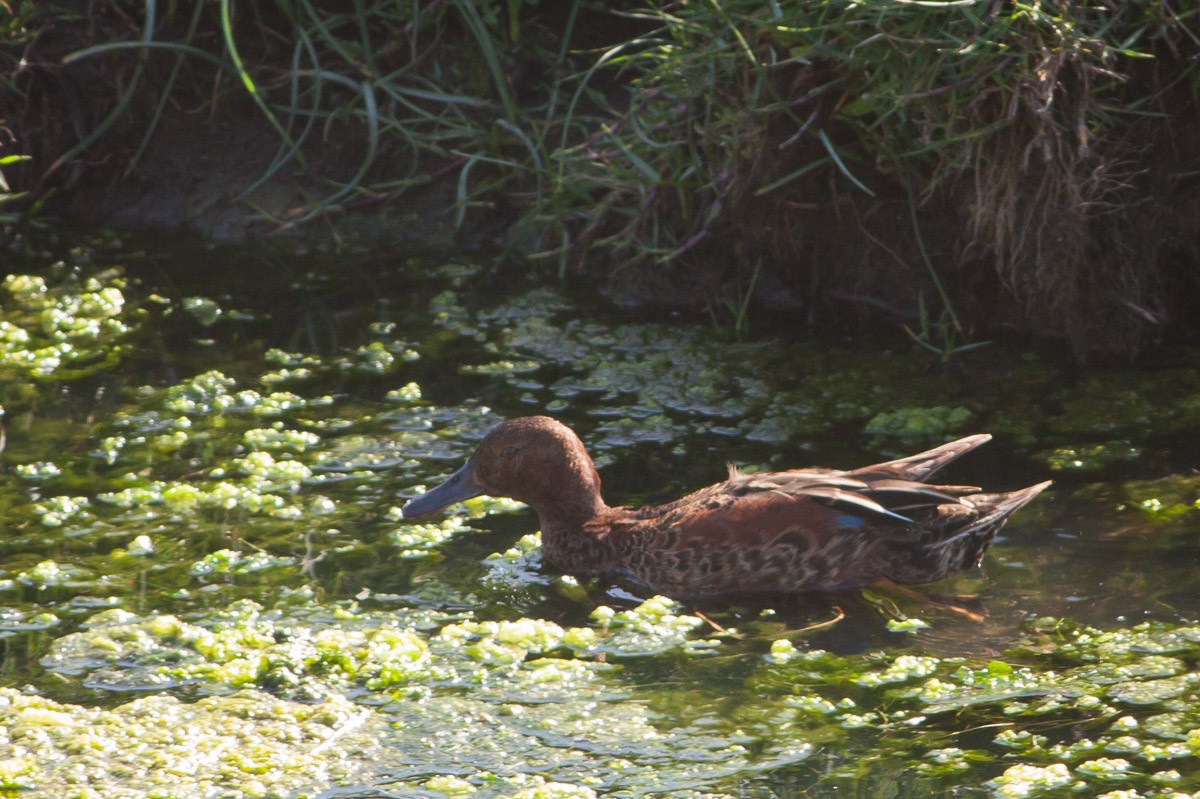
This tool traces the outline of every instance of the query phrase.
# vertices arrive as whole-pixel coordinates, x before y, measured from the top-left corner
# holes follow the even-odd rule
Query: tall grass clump
[[[254,118],[275,144],[237,189],[250,208],[259,188],[281,177],[301,178],[305,201],[285,212],[260,210],[274,231],[383,202],[432,214],[467,240],[505,243],[565,278],[584,268],[661,290],[725,314],[744,333],[755,296],[786,289],[812,325],[860,312],[895,317],[918,343],[947,356],[982,332],[1005,324],[1070,343],[1078,355],[1137,352],[1181,316],[1181,287],[1197,288],[1190,266],[1200,255],[1200,8],[1167,0],[699,0],[691,2],[484,0],[352,0],[215,0],[203,3],[109,0],[88,15],[28,0],[18,8],[54,16],[53,35],[0,38],[0,110],[20,106],[11,129],[34,161],[23,168],[34,196],[103,170],[120,181],[142,170],[161,131],[200,120]]]
[[[383,202],[441,181],[454,187],[447,212],[459,228],[468,223],[472,209],[497,207],[501,193],[516,182],[535,197],[546,155],[542,135],[552,99],[545,80],[518,76],[524,65],[562,61],[579,1],[556,5],[554,34],[523,13],[536,5],[523,0],[447,0],[433,3],[381,0],[323,4],[312,0],[217,0],[205,3],[111,0],[88,23],[91,29],[30,46],[39,58],[5,94],[32,96],[62,112],[58,131],[48,124],[32,124],[25,139],[56,143],[35,154],[43,187],[68,163],[103,160],[127,178],[143,167],[145,155],[170,118],[204,124],[210,120],[254,116],[276,137],[277,149],[240,189],[244,199],[276,176],[302,174],[310,179],[307,203],[273,222],[285,228],[337,212]],[[77,86],[103,80],[109,89],[78,96]]]
[[[761,2],[731,0],[659,5],[636,14],[654,28],[636,40],[602,54],[594,66],[620,74],[629,88],[591,135],[554,153],[558,167],[551,215],[572,231],[566,242],[577,262],[604,252],[618,263],[675,265],[693,258],[747,271],[765,254],[813,301],[831,297],[904,314],[927,308],[924,331],[934,330],[943,342],[964,335],[962,316],[997,322],[995,290],[984,296],[980,287],[996,281],[1020,310],[1004,320],[1072,343],[1077,352],[1134,352],[1161,331],[1171,308],[1169,287],[1182,263],[1200,256],[1200,201],[1194,177],[1200,164],[1200,117],[1197,113],[1200,9],[1157,0],[1125,2]]]
[[[25,187],[30,181],[32,157],[26,151],[27,144],[18,137],[15,131],[30,99],[20,89],[20,74],[26,69],[29,50],[38,35],[39,26],[60,18],[64,12],[45,3],[35,3],[28,0],[14,0],[0,9],[0,245],[8,242],[14,232],[36,207]]]

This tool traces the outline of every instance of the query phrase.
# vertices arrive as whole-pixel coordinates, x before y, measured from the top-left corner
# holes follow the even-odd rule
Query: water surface
[[[0,292],[0,400],[6,437],[0,476],[0,786],[26,795],[133,796],[630,796],[969,795],[1007,796],[1131,790],[1147,797],[1199,790],[1200,537],[1194,464],[1200,426],[1199,356],[1181,352],[1152,369],[1079,372],[1043,353],[992,346],[942,366],[903,339],[813,341],[798,323],[761,317],[745,342],[704,318],[649,319],[461,257],[381,256],[365,248],[225,250],[149,240],[93,242],[65,254],[28,254]],[[1057,485],[1010,521],[980,568],[912,594],[875,589],[831,595],[739,598],[692,607],[565,579],[540,567],[534,516],[513,502],[478,499],[431,523],[402,520],[399,505],[455,469],[497,420],[546,412],[574,426],[596,458],[610,504],[660,502],[722,478],[728,462],[745,469],[864,465],[985,430],[997,439],[947,471],[945,480],[1008,490],[1052,477]]]

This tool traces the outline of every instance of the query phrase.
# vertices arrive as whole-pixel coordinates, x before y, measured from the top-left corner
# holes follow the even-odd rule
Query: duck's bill
[[[473,463],[469,459],[466,464],[439,486],[411,500],[402,507],[402,515],[406,518],[410,518],[434,513],[456,503],[485,493],[485,489],[475,480]]]

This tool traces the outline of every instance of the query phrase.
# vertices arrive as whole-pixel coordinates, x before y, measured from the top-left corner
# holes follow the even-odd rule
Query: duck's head
[[[526,503],[540,514],[595,514],[605,507],[600,497],[600,478],[583,444],[570,428],[549,417],[533,416],[505,421],[491,430],[464,465],[439,486],[409,501],[401,511],[406,518],[434,513],[460,501],[484,494],[512,498]]]

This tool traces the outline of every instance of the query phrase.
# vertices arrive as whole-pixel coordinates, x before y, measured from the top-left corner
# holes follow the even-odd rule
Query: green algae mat
[[[170,251],[105,243],[25,260],[0,288],[0,794],[25,797],[565,797],[1032,796],[1179,797],[1200,795],[1200,483],[1190,469],[1200,448],[1200,353],[1183,352],[1153,369],[1076,373],[1031,354],[992,347],[943,368],[906,343],[808,343],[785,322],[741,343],[704,323],[647,321],[459,259],[385,259],[366,251],[333,254],[282,250],[237,252],[190,245]],[[969,432],[990,431],[997,439],[946,478],[1003,490],[1053,476],[1057,487],[1011,522],[980,568],[913,595],[874,589],[835,595],[753,598],[695,607],[569,579],[542,569],[535,518],[516,503],[480,497],[433,521],[405,522],[398,506],[454,468],[498,419],[539,411],[572,423],[597,458],[610,503],[657,502],[721,478],[727,461],[746,469],[812,465],[848,467],[914,451]]]

